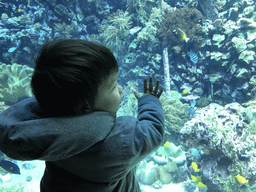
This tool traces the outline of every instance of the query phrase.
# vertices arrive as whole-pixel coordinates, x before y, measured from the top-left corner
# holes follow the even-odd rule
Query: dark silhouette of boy
[[[32,89],[34,96],[23,100],[11,106],[0,114],[0,150],[13,159],[22,160],[33,160],[37,159],[46,161],[46,168],[40,186],[41,192],[139,192],[140,188],[135,176],[136,164],[160,146],[164,135],[164,114],[159,98],[164,90],[162,88],[158,93],[159,85],[159,80],[153,90],[152,78],[149,79],[149,88],[147,84],[147,79],[144,80],[144,95],[140,97],[137,92],[134,97],[138,98],[138,117],[124,116],[116,118],[116,113],[122,100],[122,87],[117,83],[118,71],[118,64],[112,52],[107,48],[99,44],[84,40],[76,39],[68,40],[57,40],[46,43],[39,52],[31,82]]]

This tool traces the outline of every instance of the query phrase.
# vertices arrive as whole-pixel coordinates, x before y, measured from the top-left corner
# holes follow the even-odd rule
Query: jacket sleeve
[[[122,123],[123,135],[123,150],[122,148],[123,155],[123,159],[131,168],[140,161],[144,159],[147,155],[156,150],[161,144],[163,139],[164,133],[164,114],[163,109],[161,103],[157,97],[150,95],[145,95],[140,97],[138,101],[138,115],[137,119],[133,117],[124,116],[118,118],[116,122],[118,125],[119,121],[121,126]]]

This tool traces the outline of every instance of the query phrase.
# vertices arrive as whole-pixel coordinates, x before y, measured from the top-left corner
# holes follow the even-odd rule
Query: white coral
[[[33,71],[33,69],[27,66],[21,65],[14,63],[15,64],[9,65],[4,64],[0,65],[0,81],[1,85],[0,90],[0,98],[4,101],[9,103],[13,103],[17,102],[20,98],[32,96],[31,88],[30,87],[30,82]]]

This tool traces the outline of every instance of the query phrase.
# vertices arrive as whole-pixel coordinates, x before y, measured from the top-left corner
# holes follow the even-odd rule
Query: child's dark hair
[[[36,63],[31,82],[32,91],[40,105],[43,114],[49,116],[55,116],[74,115],[82,113],[86,111],[92,111],[92,108],[99,84],[113,72],[118,71],[118,64],[112,52],[107,48],[97,43],[94,43],[86,40],[74,39],[67,39],[65,40],[55,40],[45,44],[40,51],[36,59]]]

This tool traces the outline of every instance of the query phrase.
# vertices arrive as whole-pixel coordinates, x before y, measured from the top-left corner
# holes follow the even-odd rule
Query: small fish
[[[21,13],[23,10],[19,8],[18,10],[17,8],[17,12]]]
[[[11,162],[11,161],[4,160],[0,160],[0,166],[7,171],[14,174],[21,174],[20,172],[20,168],[16,164]]]
[[[14,52],[17,48],[18,47],[12,47],[8,49],[9,54],[10,53]]]
[[[188,107],[187,111],[188,109],[188,111],[191,115],[195,115],[195,111],[194,107]]]
[[[202,182],[198,182],[198,187],[201,188],[207,188],[207,185],[203,184]]]
[[[182,92],[182,95],[186,95],[189,91],[188,89],[184,89]]]
[[[188,56],[189,56],[191,61],[196,64],[197,62],[198,64],[198,57],[194,52],[190,50],[190,51],[187,52]]]
[[[173,30],[173,33],[176,38],[183,41],[188,42],[189,39],[191,39],[186,37],[186,33],[179,28],[175,29],[177,30]]]
[[[137,26],[133,27],[133,28],[129,30],[130,34],[132,35],[136,33],[141,30],[142,27],[138,26]]]
[[[170,146],[170,142],[166,141],[164,145],[166,147]]]
[[[248,180],[244,177],[240,175],[236,175],[238,176],[235,176],[238,182],[242,183],[243,184],[249,183],[248,182]]]
[[[194,172],[199,172],[201,170],[199,169],[198,168],[198,167],[196,163],[194,162],[192,162],[191,165],[192,169],[193,167]]]

